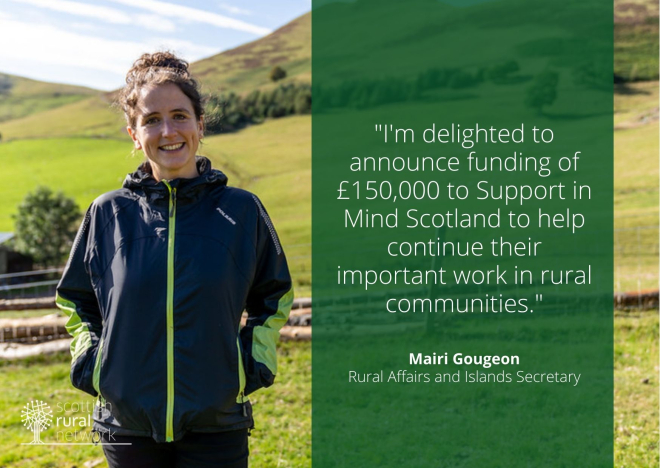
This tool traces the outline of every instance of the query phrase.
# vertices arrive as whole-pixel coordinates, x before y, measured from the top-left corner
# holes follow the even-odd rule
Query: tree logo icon
[[[43,444],[40,438],[41,431],[46,430],[51,425],[53,416],[52,411],[48,404],[39,400],[32,400],[27,404],[25,405],[21,413],[23,422],[25,427],[33,432],[33,440],[29,444]]]

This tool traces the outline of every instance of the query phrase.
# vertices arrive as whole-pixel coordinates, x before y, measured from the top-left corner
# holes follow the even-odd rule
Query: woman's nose
[[[162,131],[162,135],[165,137],[170,137],[175,135],[176,133],[174,122],[166,118],[163,122]]]

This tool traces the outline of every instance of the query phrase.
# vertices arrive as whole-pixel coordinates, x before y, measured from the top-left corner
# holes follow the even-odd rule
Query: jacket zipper
[[[173,309],[174,287],[174,255],[176,208],[176,188],[172,188],[167,181],[163,180],[170,194],[169,201],[168,247],[167,266],[167,298],[166,307],[167,321],[166,325],[167,329],[167,396],[166,419],[166,442],[173,442],[173,427],[174,391],[174,326]]]

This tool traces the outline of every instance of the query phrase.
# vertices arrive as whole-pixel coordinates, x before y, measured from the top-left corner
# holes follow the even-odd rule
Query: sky
[[[172,50],[191,62],[210,56],[262,37],[312,9],[310,0],[98,0],[0,0],[0,73],[7,73],[44,81],[81,85],[103,90],[112,90],[123,86],[125,73],[142,53],[165,49]]]

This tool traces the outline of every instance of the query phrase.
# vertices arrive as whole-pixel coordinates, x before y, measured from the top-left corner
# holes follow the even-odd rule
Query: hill
[[[121,113],[111,108],[111,100],[110,93],[99,95],[17,119],[4,122],[0,122],[0,131],[4,141],[41,138],[68,137],[88,137],[121,139],[128,138],[125,132],[125,122]]]
[[[0,74],[0,122],[19,118],[82,100],[101,93],[100,91],[84,87],[53,83],[44,82],[7,74]]]
[[[658,80],[659,53],[658,4],[657,0],[614,0],[614,72],[618,81],[631,81]]]
[[[280,83],[295,82],[311,83],[311,13],[306,13],[265,37],[192,64],[192,71],[204,85],[206,92],[219,93],[229,91],[240,93],[248,92],[260,88],[268,88],[273,86],[268,76],[269,72],[274,66],[278,65],[287,71],[287,77]]]
[[[311,12],[296,19],[265,37],[192,64],[191,69],[202,84],[204,94],[218,94],[229,91],[241,94],[257,89],[267,89],[275,86],[270,80],[268,75],[273,66],[278,65],[287,71],[287,78],[277,83],[311,82]],[[92,90],[83,95],[68,94],[60,96],[56,102],[36,92],[37,87],[32,85],[35,91],[17,101],[27,108],[31,102],[39,103],[40,98],[45,106],[32,112],[14,112],[10,120],[0,118],[0,133],[5,141],[30,138],[79,137],[125,138],[125,125],[122,115],[110,108],[114,93],[103,93]],[[7,107],[0,96],[0,117]],[[42,88],[53,87],[54,94],[60,85],[42,84]],[[65,99],[70,99],[64,106]]]

